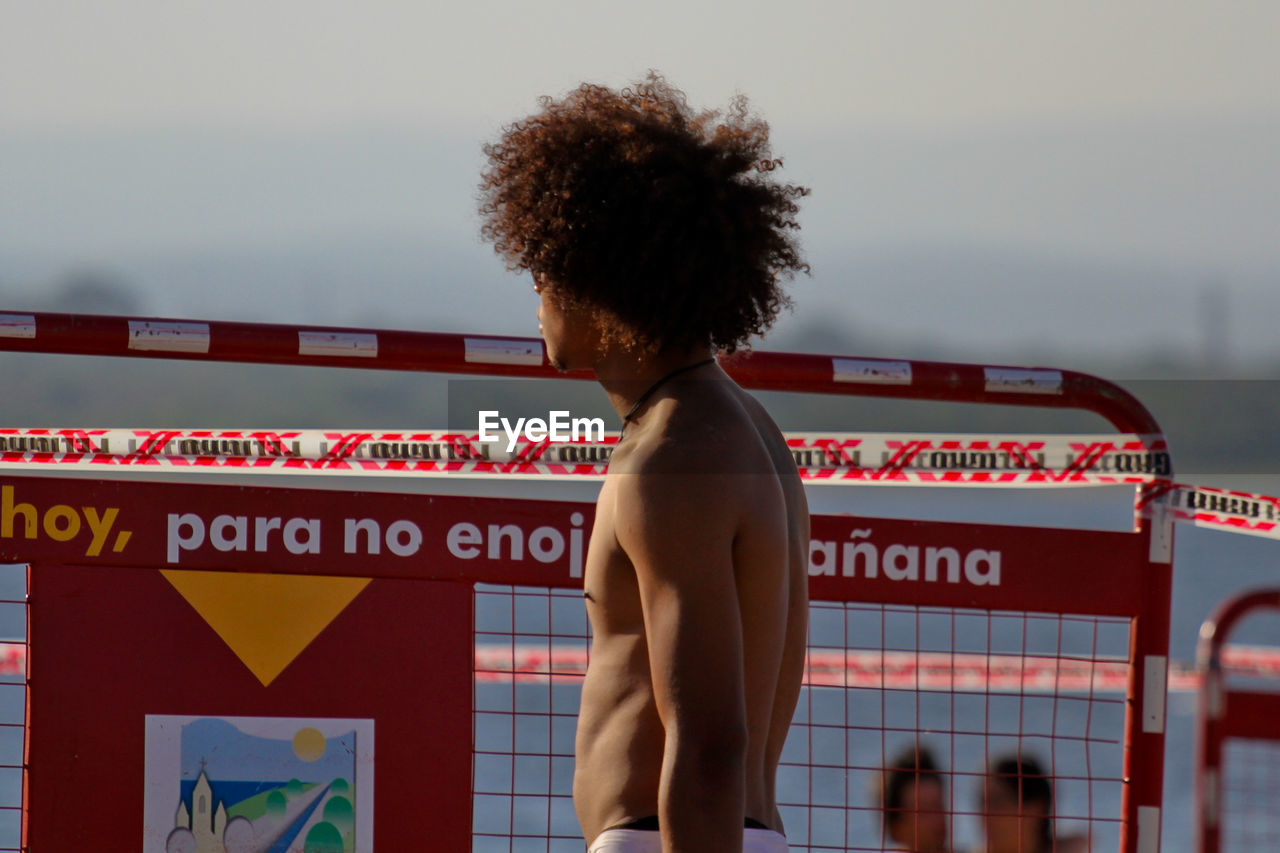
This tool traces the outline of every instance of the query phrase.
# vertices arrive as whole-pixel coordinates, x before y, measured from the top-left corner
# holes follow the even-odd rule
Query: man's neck
[[[669,350],[637,357],[634,353],[621,350],[613,350],[605,354],[593,367],[597,378],[609,397],[611,404],[622,419],[645,393],[664,377],[681,368],[712,358],[713,354],[709,345],[678,350]]]

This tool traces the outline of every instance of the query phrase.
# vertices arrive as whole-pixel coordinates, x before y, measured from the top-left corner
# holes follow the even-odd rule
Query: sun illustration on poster
[[[315,762],[324,756],[326,748],[325,738],[320,731],[312,727],[304,727],[295,734],[293,740],[293,746],[294,752],[299,759],[305,762]]]
[[[363,853],[369,849],[372,797],[361,797],[356,765],[370,766],[372,758],[372,721],[302,718],[176,717],[148,716],[154,744],[168,740],[173,757],[166,785],[172,792],[167,809],[157,801],[156,823],[167,824],[160,847],[147,846],[147,852],[166,853]]]

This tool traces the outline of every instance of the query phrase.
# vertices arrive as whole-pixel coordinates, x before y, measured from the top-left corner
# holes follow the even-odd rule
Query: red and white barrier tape
[[[601,441],[505,439],[481,441],[479,433],[454,431],[202,430],[110,429],[0,429],[0,461],[7,463],[110,465],[156,465],[310,470],[431,471],[452,463],[495,466],[492,473],[524,473],[522,465],[548,466],[528,473],[604,474],[618,437],[606,434]],[[798,466],[815,478],[879,481],[959,482],[969,481],[1068,484],[1091,480],[1113,483],[1143,482],[1170,475],[1169,454],[1163,438],[1132,435],[967,435],[788,433],[787,440]]]
[[[842,687],[1048,693],[1123,693],[1127,688],[1129,667],[1124,660],[1088,660],[1032,655],[854,650],[811,650],[807,656],[806,685],[818,687],[835,686]],[[588,656],[584,647],[481,645],[476,648],[475,665],[477,682],[534,682],[579,680],[585,673]],[[1228,676],[1280,679],[1280,649],[1267,647],[1226,646],[1223,660]],[[1169,672],[1169,690],[1185,692],[1199,690],[1201,680],[1192,662],[1172,661]]]
[[[806,685],[842,687],[1048,693],[1123,692],[1127,687],[1128,665],[1125,661],[1094,661],[1038,656],[893,652],[854,650],[846,651],[811,651],[807,657]],[[588,655],[583,647],[481,645],[475,650],[475,678],[482,682],[535,682],[580,680],[586,670]],[[1228,676],[1280,679],[1280,648],[1229,646],[1224,649],[1224,666]],[[0,643],[0,676],[24,676],[26,671],[26,646],[19,643]],[[1200,677],[1190,662],[1172,661],[1169,674],[1169,690],[1186,692],[1200,689]]]
[[[384,474],[602,478],[618,437],[606,434],[602,441],[499,440],[481,441],[477,433],[441,430],[431,431],[63,429],[10,429],[0,429],[0,470],[72,466],[106,471],[122,467],[162,468],[208,472]],[[1132,484],[1140,486],[1139,509],[1161,502],[1177,522],[1280,539],[1280,498],[1171,482],[1170,455],[1163,437],[1128,434],[1082,435],[974,435],[788,433],[787,440],[803,479],[816,483],[857,484],[989,486],[1059,486]]]
[[[851,650],[847,651],[810,651],[807,657],[806,685],[876,688],[1048,693],[1123,692],[1128,684],[1128,664],[1124,660],[1096,661],[1042,656],[961,653]],[[480,645],[475,650],[475,678],[481,682],[534,682],[579,680],[585,674],[588,657],[585,647]],[[1228,645],[1223,652],[1223,664],[1228,677],[1280,679],[1280,648]],[[0,676],[26,676],[26,645],[19,643],[0,643]],[[1172,661],[1169,672],[1169,690],[1185,692],[1199,690],[1201,679],[1191,662]]]

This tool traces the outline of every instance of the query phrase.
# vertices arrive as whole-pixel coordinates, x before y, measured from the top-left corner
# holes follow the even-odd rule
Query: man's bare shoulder
[[[736,396],[717,393],[704,395],[711,398],[688,401],[666,401],[653,412],[653,421],[644,429],[626,433],[615,457],[620,469],[630,474],[675,474],[724,475],[768,472],[768,449],[762,441],[755,413],[748,410]]]
[[[631,518],[636,513],[668,519],[681,515],[700,516],[705,522],[712,516],[722,516],[733,506],[732,493],[726,481],[732,477],[732,466],[717,455],[722,449],[714,444],[685,442],[674,436],[663,436],[658,440],[638,441],[611,460],[609,475],[619,518]]]
[[[689,408],[657,412],[665,418],[645,425],[649,428],[626,436],[610,464],[611,489],[620,542],[638,529],[663,532],[659,538],[709,543],[723,535],[730,536],[748,510],[751,495],[758,491],[757,475],[771,470],[768,454],[741,409],[726,417],[704,418]]]

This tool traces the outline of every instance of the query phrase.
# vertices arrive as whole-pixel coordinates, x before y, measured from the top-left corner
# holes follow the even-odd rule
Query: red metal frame
[[[540,364],[468,360],[468,341],[526,344],[542,353],[540,339],[272,324],[207,322],[207,348],[200,352],[130,348],[131,323],[193,323],[181,320],[25,312],[0,316],[30,318],[30,333],[0,337],[0,350],[115,356],[151,357],[529,377],[590,379],[589,372],[560,374],[542,358]],[[1076,372],[915,361],[856,359],[860,366],[880,365],[897,377],[892,381],[839,381],[837,357],[756,351],[726,359],[723,366],[744,388],[1088,410],[1107,418],[1119,431],[1159,437],[1159,426],[1142,404],[1122,389],[1102,379]],[[1144,852],[1158,850],[1162,791],[1172,543],[1172,522],[1156,507],[1150,516],[1137,519],[1135,555],[1143,562],[1138,587],[1144,590],[1143,605],[1133,617],[1130,678],[1127,699],[1125,777],[1121,850]],[[358,357],[300,354],[300,332],[376,336],[375,352]],[[1033,390],[1018,390],[1017,375],[1030,376],[1030,386],[1048,380]]]
[[[525,377],[593,379],[589,371],[559,372],[543,358],[539,366],[468,361],[466,340],[516,342],[532,345],[542,352],[542,339],[338,327],[22,312],[34,319],[35,335],[29,338],[0,336],[0,350],[69,354],[241,362]],[[989,391],[986,372],[999,366],[866,358],[858,361],[887,365],[910,364],[909,383],[841,382],[834,379],[832,357],[825,355],[755,351],[727,358],[722,365],[741,386],[754,389],[1059,408],[1076,408],[1094,412],[1109,420],[1120,432],[1159,435],[1159,424],[1135,397],[1111,382],[1083,373],[1062,370],[1060,393]],[[208,352],[130,349],[130,323],[203,323],[209,327]],[[299,354],[299,335],[302,331],[377,336],[377,354],[358,358]]]
[[[1280,730],[1276,725],[1280,717],[1280,693],[1228,688],[1223,663],[1223,650],[1234,628],[1245,618],[1263,611],[1280,611],[1280,589],[1265,589],[1243,594],[1224,601],[1202,625],[1197,651],[1197,661],[1202,680],[1197,713],[1198,728],[1196,790],[1196,833],[1202,853],[1217,853],[1222,847],[1223,755],[1226,742],[1231,738],[1280,741]]]

